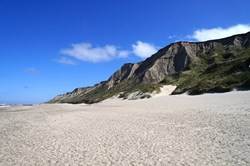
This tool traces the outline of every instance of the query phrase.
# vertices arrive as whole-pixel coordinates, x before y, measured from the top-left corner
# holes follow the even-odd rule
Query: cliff
[[[160,84],[175,84],[177,87],[173,94],[178,94],[187,92],[192,95],[210,92],[222,92],[229,91],[235,88],[238,89],[248,89],[249,87],[247,81],[249,82],[250,76],[249,70],[250,60],[250,31],[249,33],[236,35],[221,39],[202,42],[179,42],[173,43],[161,49],[143,62],[133,64],[131,63],[125,64],[119,69],[107,80],[93,86],[84,88],[78,88],[66,94],[60,95],[49,101],[49,103],[93,103],[101,101],[114,95],[120,94],[120,97],[126,98],[129,93],[137,91],[146,92],[151,92],[156,89],[159,88]]]

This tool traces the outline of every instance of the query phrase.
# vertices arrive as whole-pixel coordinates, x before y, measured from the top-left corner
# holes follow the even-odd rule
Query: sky
[[[249,12],[250,0],[211,0],[207,1],[195,0],[184,0],[182,1],[170,0],[52,0],[0,0],[0,104],[35,104],[45,102],[59,94],[66,93],[78,87],[90,86],[105,80],[125,63],[133,63],[142,61],[154,53],[161,48],[173,42],[180,41],[204,41],[229,36],[234,34],[243,33],[250,31],[250,16]]]

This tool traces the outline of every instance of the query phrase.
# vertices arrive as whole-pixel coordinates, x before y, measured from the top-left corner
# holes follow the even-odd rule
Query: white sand
[[[159,97],[172,95],[170,94],[175,90],[177,86],[169,85],[164,85],[166,86],[162,86],[160,89],[160,93],[156,94],[158,93],[154,94],[153,95],[152,97],[154,98]]]
[[[234,92],[225,94],[214,94],[198,96],[164,96],[150,99],[131,101],[110,100],[94,105],[76,105],[62,104],[30,106],[20,106],[5,108],[0,108],[0,165],[6,166],[11,165],[96,165],[115,165],[119,166],[126,165],[216,165],[250,165],[250,92]]]

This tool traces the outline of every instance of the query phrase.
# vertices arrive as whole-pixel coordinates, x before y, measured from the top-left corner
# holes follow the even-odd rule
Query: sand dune
[[[250,165],[250,92],[232,92],[224,94],[213,94],[198,96],[159,96],[156,98],[132,101],[108,100],[98,104],[90,105],[80,105],[60,104],[48,105],[20,106],[0,108],[0,165],[90,165],[164,165]]]
[[[164,85],[166,86],[162,86],[160,89],[160,93],[156,94],[158,93],[154,94],[153,95],[152,97],[154,98],[158,97],[171,95],[171,94],[176,88],[176,86],[170,85]]]

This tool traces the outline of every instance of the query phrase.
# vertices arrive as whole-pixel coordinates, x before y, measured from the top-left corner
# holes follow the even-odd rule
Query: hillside
[[[47,103],[93,103],[98,102],[118,94],[122,98],[126,98],[130,93],[138,91],[142,93],[141,98],[149,97],[148,93],[159,89],[162,84],[167,84],[176,85],[177,87],[172,94],[179,94],[187,92],[188,94],[193,95],[211,92],[225,92],[233,90],[235,88],[241,90],[250,89],[250,32],[232,36],[231,37],[203,42],[179,42],[173,43],[161,49],[143,62],[125,64],[118,70],[107,80],[90,87],[78,88],[68,93],[57,96]]]

